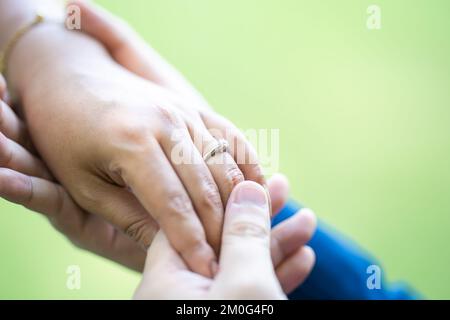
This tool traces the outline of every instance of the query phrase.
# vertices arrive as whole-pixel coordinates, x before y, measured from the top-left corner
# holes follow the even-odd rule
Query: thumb
[[[243,276],[246,275],[251,279],[255,278],[256,270],[266,276],[274,273],[273,270],[270,253],[270,216],[268,198],[267,194],[264,188],[255,182],[249,181],[244,181],[236,186],[230,196],[227,206],[225,214],[220,262],[220,268],[222,273],[237,272]]]
[[[188,270],[188,268],[181,257],[178,254],[171,246],[167,238],[161,229],[159,230],[148,250],[142,278],[134,294],[133,299],[140,300],[157,299],[161,299],[166,296],[172,296],[178,293],[179,286],[173,284],[174,274],[178,272],[183,272]]]

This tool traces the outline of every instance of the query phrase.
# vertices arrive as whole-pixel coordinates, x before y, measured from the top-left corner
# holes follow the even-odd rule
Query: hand
[[[73,80],[74,79],[69,79],[69,81]],[[123,208],[127,207],[125,206],[121,207]],[[87,190],[88,192],[89,194],[89,190]],[[92,64],[95,65],[95,63]],[[119,209],[116,210],[119,211]],[[33,116],[32,118],[34,118]],[[151,238],[150,236],[149,238]],[[39,139],[38,138],[38,140],[39,140]],[[132,205],[132,207],[133,207],[133,206]]]
[[[170,245],[163,232],[159,232],[148,251],[146,263],[142,280],[135,294],[135,299],[282,299],[286,298],[277,279],[272,263],[270,251],[270,220],[269,205],[266,193],[261,186],[253,182],[245,181],[236,186],[232,193],[226,209],[222,239],[219,269],[214,279],[207,278],[190,271],[184,261]],[[304,264],[309,266],[314,259],[313,251],[307,247],[303,247],[299,258]]]
[[[39,212],[46,216],[55,228],[65,235],[78,247],[88,250],[135,270],[142,271],[145,259],[145,251],[134,241],[99,216],[85,211],[78,206],[63,187],[56,182],[41,160],[34,153],[34,149],[27,131],[26,125],[19,119],[11,108],[2,100],[6,95],[6,84],[0,73],[0,197],[15,203],[20,204],[34,211]],[[155,225],[154,233],[158,232]]]
[[[264,184],[264,177],[258,164],[257,153],[242,133],[232,122],[213,111],[206,100],[202,96],[181,74],[151,47],[123,20],[91,2],[77,0],[68,2],[68,6],[74,5],[79,7],[82,16],[81,31],[94,38],[105,46],[112,58],[119,64],[131,72],[179,96],[191,107],[197,109],[206,127],[221,138],[227,139],[231,147],[230,151],[243,174],[246,179]],[[247,161],[239,161],[237,155],[238,150],[242,150],[242,159]]]
[[[80,208],[72,199],[64,188],[53,179],[44,165],[30,150],[34,150],[28,135],[25,124],[17,117],[9,106],[0,101],[0,168],[0,196],[8,200],[25,206],[30,209],[43,214],[56,228],[70,239],[75,245],[138,271],[142,271],[145,258],[145,251],[134,242],[103,219]],[[315,218],[307,210],[284,221],[272,229],[271,240],[271,251],[273,263],[279,280],[284,290],[288,293],[302,283],[311,270],[313,263],[302,258],[305,253],[303,247],[312,235],[315,229]],[[281,175],[274,175],[268,182],[268,188],[271,199],[273,212],[277,213],[284,205],[288,196],[288,184],[286,178]],[[0,74],[0,97],[5,96],[6,86]]]
[[[245,178],[230,153],[218,153],[211,161],[205,162],[202,156],[218,141],[209,132],[198,110],[190,107],[190,103],[159,86],[130,74],[111,61],[96,43],[78,34],[50,25],[43,25],[35,28],[25,35],[12,52],[9,68],[23,99],[24,113],[37,148],[52,172],[81,207],[90,212],[95,212],[121,229],[144,247],[151,243],[155,222],[163,229],[176,250],[181,253],[192,269],[205,275],[211,275],[211,267],[217,258],[209,243],[217,250],[222,226],[223,208],[234,185]],[[28,61],[28,53],[33,48],[41,52],[35,52],[40,59]],[[174,150],[183,154],[181,163]],[[74,52],[82,46],[84,52]],[[51,56],[56,49],[58,56]],[[47,86],[53,90],[46,92]],[[41,41],[45,35],[46,41]]]

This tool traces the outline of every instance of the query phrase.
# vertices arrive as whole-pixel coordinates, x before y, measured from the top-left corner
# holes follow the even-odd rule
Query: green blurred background
[[[147,40],[188,77],[218,111],[243,128],[279,128],[281,143],[280,169],[290,177],[293,196],[313,208],[320,217],[361,244],[382,261],[389,280],[405,280],[428,298],[450,298],[450,251],[448,247],[450,240],[450,35],[450,2],[445,0],[422,1],[398,0],[375,1],[382,11],[382,30],[367,30],[367,8],[373,2],[360,0],[335,1],[182,0],[122,1],[97,1],[125,19]],[[75,248],[53,229],[43,217],[0,199],[1,246],[0,298],[76,298],[130,298],[139,280],[138,275],[103,259]],[[81,290],[66,289],[67,265],[79,265],[81,269]]]

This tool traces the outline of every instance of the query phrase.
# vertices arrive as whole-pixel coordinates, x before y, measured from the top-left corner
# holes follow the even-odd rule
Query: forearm
[[[20,98],[32,98],[29,94],[34,93],[33,89],[46,87],[52,88],[52,92],[65,88],[77,80],[77,74],[82,77],[82,73],[92,70],[91,66],[95,66],[96,74],[100,73],[105,66],[111,65],[112,61],[102,46],[92,39],[77,32],[67,30],[61,25],[53,23],[45,23],[35,27],[25,34],[21,38],[11,51],[8,62],[8,79],[13,89],[17,91]]]
[[[59,0],[0,0],[0,46],[1,54],[3,54],[2,65],[2,72],[7,73],[9,57],[16,46],[17,42],[20,42],[23,35],[27,33],[34,28],[36,24],[39,24],[38,15],[47,17],[47,19],[55,19],[55,17],[63,17],[64,9],[63,2]]]

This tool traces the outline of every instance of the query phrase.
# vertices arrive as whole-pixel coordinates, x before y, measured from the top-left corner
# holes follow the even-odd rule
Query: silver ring
[[[219,139],[214,147],[203,156],[204,161],[206,162],[210,159],[216,155],[220,153],[228,152],[229,150],[229,145],[228,141],[223,139]]]

